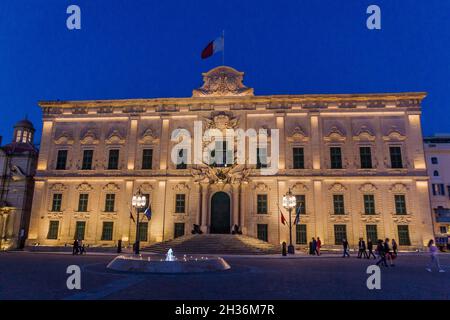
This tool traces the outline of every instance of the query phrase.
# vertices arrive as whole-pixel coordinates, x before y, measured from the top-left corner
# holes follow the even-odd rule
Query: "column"
[[[137,137],[137,132],[138,120],[134,119],[133,118],[130,122],[130,129],[128,137],[128,141],[130,142],[128,145],[128,150],[127,169],[130,170],[134,170],[135,166],[136,153],[137,143],[136,145]]]
[[[196,220],[196,224],[200,226],[201,226],[201,222],[202,222],[201,218],[202,210],[202,187],[199,183],[198,185],[198,202],[197,200],[198,207]]]
[[[246,216],[247,204],[245,201],[246,197],[245,195],[247,190],[246,191],[248,182],[243,182],[241,183],[240,200],[240,225],[242,233],[245,234],[247,233],[245,221]]]
[[[205,233],[209,232],[208,231],[208,222],[207,218],[208,214],[208,184],[205,183],[201,185],[202,200],[202,204],[201,208],[202,216],[201,230]]]
[[[168,168],[168,159],[170,159],[170,155],[169,144],[170,144],[169,137],[169,119],[163,119],[162,122],[161,138],[160,145],[161,149],[160,150],[160,170],[167,170]]]
[[[279,131],[279,160],[278,169],[284,170],[285,168],[285,155],[286,151],[285,146],[286,141],[285,140],[284,116],[280,116],[276,118],[276,122],[277,128]],[[273,141],[270,142],[273,143]],[[272,153],[271,156],[272,158]]]
[[[46,170],[48,166],[49,154],[51,146],[51,141],[52,141],[51,137],[53,125],[53,121],[44,120],[43,124],[42,135],[39,153],[39,156],[37,170],[41,171]]]
[[[328,245],[333,245],[334,241],[328,238],[327,225],[328,227],[328,213],[326,207],[326,203],[323,202],[328,200],[324,199],[323,200],[322,181],[316,180],[313,182],[314,186],[314,204],[315,226],[316,226],[315,235],[321,237],[323,244]]]
[[[232,203],[233,207],[232,212],[233,216],[232,221],[232,228],[236,225],[240,226],[239,219],[239,185],[238,183],[234,183],[232,187]]]

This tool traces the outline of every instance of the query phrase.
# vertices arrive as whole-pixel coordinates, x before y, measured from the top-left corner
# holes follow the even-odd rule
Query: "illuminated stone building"
[[[112,246],[119,240],[132,243],[135,236],[135,225],[130,216],[131,197],[139,190],[150,198],[152,218],[140,227],[143,245],[189,234],[196,223],[205,233],[229,233],[235,224],[244,234],[277,244],[288,240],[288,227],[281,223],[281,214],[288,220],[287,212],[282,207],[282,196],[290,189],[296,195],[300,213],[300,223],[294,226],[294,242],[302,247],[313,237],[319,236],[326,247],[338,247],[346,237],[354,248],[359,238],[395,238],[403,249],[422,247],[433,235],[428,189],[429,183],[425,162],[420,121],[422,93],[299,95],[281,95],[259,96],[243,84],[243,74],[229,67],[218,67],[203,74],[204,85],[193,91],[192,97],[87,101],[40,101],[43,114],[43,129],[28,244],[59,245],[72,242],[75,237],[84,239],[86,244]],[[172,150],[179,141],[171,138],[175,129],[185,129],[194,137],[194,121],[201,121],[204,129],[278,129],[279,156],[276,174],[261,175],[261,168],[270,152],[274,137],[267,134],[268,148],[258,148],[257,164],[210,166],[187,163],[175,164],[171,159]],[[194,158],[195,145],[177,154],[182,159]]]

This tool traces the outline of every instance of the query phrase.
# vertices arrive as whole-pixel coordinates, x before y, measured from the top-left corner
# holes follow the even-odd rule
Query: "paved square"
[[[174,275],[148,274],[128,274],[109,271],[105,267],[114,257],[110,255],[97,255],[75,256],[64,254],[15,252],[0,254],[0,299],[184,299],[349,299],[449,299],[450,287],[450,255],[444,254],[440,255],[441,262],[447,273],[428,272],[424,269],[428,261],[428,255],[405,254],[399,256],[395,267],[381,268],[381,290],[369,290],[366,286],[367,275],[365,270],[375,260],[343,259],[338,256],[318,257],[297,257],[293,259],[266,257],[225,257],[232,268],[228,271],[218,273]],[[68,290],[66,286],[66,267],[73,264],[79,265],[81,269],[81,290]]]

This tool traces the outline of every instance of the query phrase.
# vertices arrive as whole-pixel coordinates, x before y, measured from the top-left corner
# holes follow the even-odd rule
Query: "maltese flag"
[[[215,54],[216,53],[224,50],[224,37],[222,36],[215,40],[210,42],[203,50],[201,54],[201,58],[204,59],[205,59]]]

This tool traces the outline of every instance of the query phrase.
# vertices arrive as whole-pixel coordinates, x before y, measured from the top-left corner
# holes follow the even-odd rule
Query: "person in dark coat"
[[[75,239],[73,243],[73,250],[72,254],[74,255],[78,254],[79,250],[79,244],[78,239]]]
[[[312,255],[315,255],[317,250],[317,242],[315,238],[312,238]]]
[[[377,261],[376,265],[382,264],[386,267],[388,267],[386,260],[385,247],[382,240],[378,240],[377,249],[378,254],[380,258],[379,261]]]
[[[346,256],[349,257],[350,257],[348,250],[349,252],[349,246],[348,241],[344,238],[342,242],[343,246],[343,256],[341,257],[345,258]]]
[[[358,243],[358,247],[359,249],[357,258],[361,259],[362,257],[363,254],[365,258],[369,258],[368,257],[366,250],[366,245],[364,240],[362,239],[364,238],[360,238]]]
[[[312,255],[313,255],[313,243],[311,240],[309,243],[309,254]]]
[[[396,239],[392,239],[392,247],[393,253],[396,257],[397,256],[398,250],[398,246],[395,240]]]
[[[373,252],[373,244],[371,239],[369,238],[367,243],[368,253],[367,259],[370,259],[371,254],[375,260],[376,258],[376,257],[374,253]]]
[[[389,260],[390,264],[391,267],[396,266],[393,264],[392,253],[389,243],[389,238],[386,238],[384,242],[384,246],[385,258],[387,260]]]

